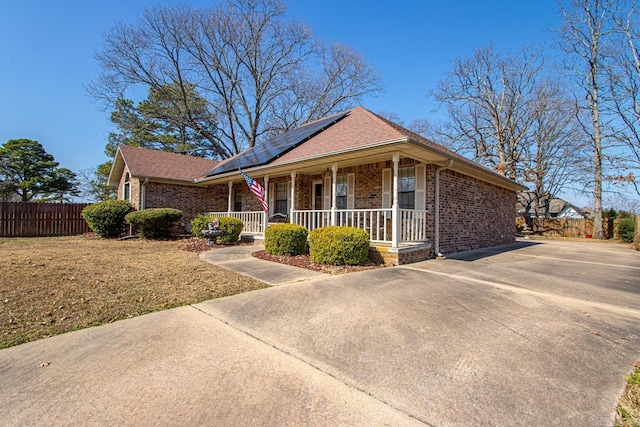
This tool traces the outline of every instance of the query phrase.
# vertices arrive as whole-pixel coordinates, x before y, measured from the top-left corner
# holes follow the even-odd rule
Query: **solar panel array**
[[[270,163],[270,162],[289,151],[346,116],[348,112],[344,112],[286,131],[264,143],[259,144],[216,167],[205,176],[213,176],[227,172],[236,171],[239,169],[245,169]]]

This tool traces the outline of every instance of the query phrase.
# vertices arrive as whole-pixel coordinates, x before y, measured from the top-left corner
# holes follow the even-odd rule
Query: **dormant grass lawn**
[[[38,238],[0,238],[0,349],[66,332],[120,320],[147,313],[266,287],[263,283],[200,261],[196,253],[184,250],[185,241],[104,240],[88,236]]]

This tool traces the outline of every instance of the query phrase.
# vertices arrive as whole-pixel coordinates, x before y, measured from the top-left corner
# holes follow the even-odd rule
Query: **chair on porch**
[[[280,213],[276,213],[268,217],[268,223],[287,223],[288,221],[288,215],[287,215]]]

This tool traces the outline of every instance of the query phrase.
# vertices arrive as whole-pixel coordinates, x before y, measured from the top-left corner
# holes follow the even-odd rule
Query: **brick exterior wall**
[[[440,171],[440,251],[445,254],[511,243],[515,241],[515,230],[514,220],[515,216],[516,196],[514,191],[507,190],[462,174],[450,170]]]
[[[146,208],[173,208],[182,210],[183,214],[181,222],[187,222],[196,217],[201,213],[213,211],[226,211],[228,206],[228,185],[219,185],[208,187],[169,184],[150,182],[146,186]]]

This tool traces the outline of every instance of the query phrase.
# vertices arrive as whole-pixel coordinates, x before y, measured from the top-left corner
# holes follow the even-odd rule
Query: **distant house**
[[[509,243],[515,240],[514,211],[516,192],[524,187],[486,168],[361,107],[357,107],[298,127],[223,161],[219,162],[122,146],[118,148],[109,179],[110,184],[118,187],[118,197],[131,200],[136,208],[171,207],[183,210],[185,222],[203,211],[215,216],[236,216],[244,222],[244,232],[262,236],[271,216],[278,213],[286,217],[289,222],[302,225],[310,230],[327,225],[346,225],[364,229],[369,233],[374,250],[398,264],[434,257],[438,253],[449,253]],[[269,211],[263,212],[259,202],[246,185],[240,171],[244,171],[264,187]]]
[[[562,199],[552,196],[547,207],[546,203],[538,205],[538,201],[533,192],[522,191],[518,193],[517,197],[516,212],[517,216],[528,218],[588,218],[589,214],[587,211],[577,207]]]

